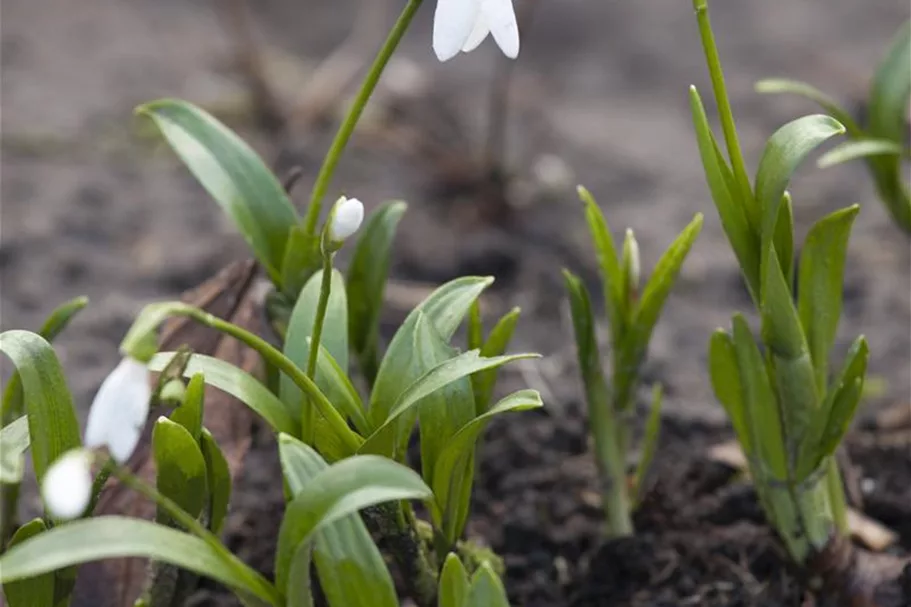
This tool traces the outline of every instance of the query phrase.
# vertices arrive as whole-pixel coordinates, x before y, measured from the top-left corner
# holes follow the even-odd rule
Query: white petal
[[[514,59],[518,56],[520,44],[518,26],[512,0],[483,0],[482,10],[485,15],[486,22],[496,42],[504,54],[508,57]]]
[[[68,451],[60,457],[47,469],[42,482],[42,496],[48,512],[55,518],[64,519],[73,519],[83,514],[91,498],[92,487],[93,481],[90,468],[91,458],[87,452],[81,449]]]
[[[343,241],[355,233],[362,223],[364,216],[364,208],[362,203],[358,199],[354,198],[349,199],[343,196],[336,203],[332,218],[329,235],[333,241]]]
[[[473,29],[463,45],[461,50],[466,53],[475,50],[487,37],[490,33],[490,29],[486,15],[482,8],[477,17]]]
[[[479,13],[482,0],[438,0],[434,16],[433,33],[433,48],[437,57],[441,62],[449,60],[457,54],[462,47],[471,32]]]
[[[147,418],[151,391],[149,384],[148,371],[145,365],[131,358],[125,357],[103,382],[92,404],[88,417],[84,443],[86,447],[93,448],[107,446],[116,461],[123,463],[130,457],[135,448]]]

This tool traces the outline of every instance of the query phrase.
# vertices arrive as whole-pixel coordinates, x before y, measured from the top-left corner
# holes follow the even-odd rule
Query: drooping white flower
[[[76,518],[83,514],[91,498],[93,481],[91,473],[91,455],[83,449],[75,449],[65,453],[55,460],[47,470],[42,481],[41,493],[48,512],[55,518],[68,520]]]
[[[520,46],[518,27],[512,0],[438,0],[434,17],[433,38],[433,47],[436,55],[441,62],[449,60],[461,51],[470,52],[476,48],[491,34],[499,47],[507,57],[515,59],[518,55]]]
[[[364,216],[364,208],[362,203],[356,198],[347,198],[342,195],[336,203],[329,228],[329,235],[332,240],[338,242],[343,241],[356,232],[362,223]]]
[[[125,357],[103,382],[94,399],[88,417],[84,441],[86,448],[107,447],[112,457],[119,463],[123,463],[131,456],[139,441],[148,414],[151,392],[147,366],[130,357]]]

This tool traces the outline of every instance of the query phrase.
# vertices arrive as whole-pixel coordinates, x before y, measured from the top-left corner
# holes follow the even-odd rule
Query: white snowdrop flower
[[[364,216],[364,208],[362,203],[356,198],[347,198],[342,195],[336,203],[329,230],[330,240],[338,242],[343,241],[356,232],[362,223]]]
[[[67,520],[77,518],[85,512],[91,498],[93,481],[91,471],[91,455],[83,449],[74,449],[63,454],[48,468],[43,478],[41,491],[44,502],[49,513],[55,518]]]
[[[519,32],[512,0],[438,0],[434,17],[433,36],[433,48],[440,62],[448,61],[460,51],[469,52],[476,48],[491,34],[499,47],[507,57],[515,59],[519,52]]]
[[[112,457],[119,463],[124,463],[131,456],[137,445],[148,414],[151,392],[148,373],[146,365],[130,357],[125,357],[103,382],[93,401],[88,417],[84,443],[87,448],[107,447]]]

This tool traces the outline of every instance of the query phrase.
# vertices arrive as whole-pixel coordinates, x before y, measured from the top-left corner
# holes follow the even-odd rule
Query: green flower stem
[[[113,473],[116,465],[113,459],[108,459],[99,471],[93,482],[92,491],[92,497],[86,512],[86,516],[90,516],[94,511],[100,498],[103,488]]]
[[[315,383],[318,357],[331,287],[333,253],[324,250],[323,257],[323,271],[321,280],[320,295],[313,327],[311,334],[311,339],[308,357],[307,376]],[[304,421],[302,431],[305,442],[311,445],[315,444],[316,409],[307,397],[307,402],[303,417]]]
[[[399,17],[371,66],[365,79],[354,101],[336,135],[323,162],[314,184],[304,222],[305,234],[312,237],[316,235],[322,202],[332,178],[337,164],[385,68],[411,22],[423,0],[409,0]]]
[[[215,551],[231,568],[235,570],[238,577],[244,578],[249,585],[257,587],[259,594],[269,598],[270,604],[276,607],[284,606],[284,601],[277,589],[262,576],[244,563],[226,548],[219,538],[169,498],[141,480],[124,467],[118,466],[110,460],[104,467],[110,469],[115,477],[126,487],[153,501],[189,532],[201,539]]]
[[[703,47],[708,67],[726,144],[732,164],[732,170],[746,200],[752,199],[753,195],[738,138],[734,119],[726,88],[724,76],[708,13],[707,0],[693,0],[693,4],[696,15]]]

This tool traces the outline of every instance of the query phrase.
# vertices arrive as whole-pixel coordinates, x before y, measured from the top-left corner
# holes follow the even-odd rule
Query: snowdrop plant
[[[911,155],[909,144],[907,120],[911,88],[911,21],[902,25],[892,42],[873,78],[867,102],[867,116],[864,126],[860,124],[832,98],[807,83],[781,79],[764,80],[756,84],[757,91],[765,93],[788,93],[800,95],[818,104],[825,111],[844,125],[848,140],[819,158],[818,165],[823,168],[857,159],[865,160],[878,194],[899,227],[911,235],[911,194],[901,172]]]
[[[651,335],[684,261],[702,227],[702,215],[698,213],[659,260],[650,280],[641,289],[639,246],[631,229],[627,230],[620,256],[616,250],[607,222],[592,195],[580,185],[579,191],[594,244],[601,273],[604,298],[610,332],[611,371],[608,379],[605,375],[597,341],[595,320],[589,293],[581,279],[568,271],[563,272],[569,297],[578,357],[602,487],[607,537],[631,536],[634,531],[631,514],[644,491],[646,474],[656,447],[660,425],[661,389],[656,384],[633,483],[628,482],[627,458],[635,412],[636,389],[640,382],[640,371],[645,360]]]
[[[829,116],[813,115],[790,122],[769,137],[753,182],[746,172],[705,0],[693,0],[728,154],[726,158],[711,130],[700,95],[693,86],[689,93],[698,146],[710,193],[761,320],[758,345],[744,316],[734,315],[731,330],[719,329],[712,337],[709,350],[710,375],[714,392],[729,416],[739,442],[748,460],[753,484],[770,523],[775,527],[793,560],[804,565],[846,530],[845,496],[833,454],[846,433],[861,397],[868,355],[867,344],[862,336],[853,343],[839,372],[830,374],[829,361],[841,312],[843,272],[851,226],[858,211],[857,205],[830,214],[813,225],[805,240],[795,274],[792,202],[786,186],[799,163],[822,143],[845,132],[845,126]]]

